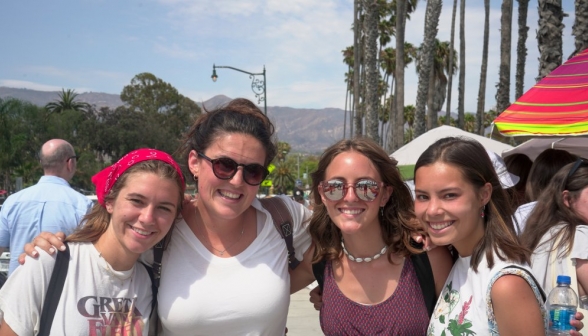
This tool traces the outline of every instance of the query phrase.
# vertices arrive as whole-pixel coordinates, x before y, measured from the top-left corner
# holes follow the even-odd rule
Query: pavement
[[[323,334],[320,327],[319,316],[319,311],[315,310],[313,306],[309,301],[309,296],[310,288],[305,288],[291,295],[287,324],[288,331],[287,336],[322,336]]]

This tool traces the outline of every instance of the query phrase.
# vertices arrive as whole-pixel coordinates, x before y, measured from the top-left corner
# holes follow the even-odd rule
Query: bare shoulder
[[[535,296],[531,287],[524,278],[516,275],[503,275],[492,284],[491,295],[492,305],[500,335],[544,335],[544,322],[541,311],[541,307]]]
[[[525,291],[532,292],[531,286],[527,282],[524,278],[516,275],[505,275],[497,279],[492,286],[491,295],[494,300],[495,295],[499,297],[504,296],[511,298],[513,296],[519,296],[522,290],[524,293]]]

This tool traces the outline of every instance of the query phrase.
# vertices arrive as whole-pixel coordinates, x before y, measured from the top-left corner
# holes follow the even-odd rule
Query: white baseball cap
[[[517,176],[509,172],[508,171],[505,163],[501,156],[494,152],[489,150],[486,150],[492,162],[494,169],[498,176],[503,189],[511,188],[517,184],[520,180],[519,176]]]

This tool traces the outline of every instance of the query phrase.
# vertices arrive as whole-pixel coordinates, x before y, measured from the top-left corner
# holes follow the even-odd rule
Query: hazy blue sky
[[[344,107],[345,95],[344,73],[348,70],[342,62],[341,51],[352,44],[352,0],[146,0],[110,1],[106,0],[48,1],[31,0],[27,1],[5,1],[2,6],[1,39],[0,86],[52,91],[70,87],[80,93],[89,91],[119,94],[135,75],[142,72],[149,72],[176,87],[183,94],[200,103],[218,94],[255,99],[250,87],[251,82],[247,75],[227,69],[218,69],[219,80],[214,84],[210,79],[213,63],[231,66],[251,72],[261,72],[264,64],[267,72],[267,105],[305,108]],[[469,0],[466,9],[466,111],[475,111],[478,93],[484,19],[483,0]],[[494,107],[499,58],[500,1],[492,1],[486,109]],[[529,32],[525,88],[533,84],[538,71],[536,34],[537,18],[537,1],[531,1],[528,20]],[[419,46],[423,37],[425,2],[421,1],[417,10],[407,24],[407,41]],[[564,9],[571,15],[564,19],[564,54],[566,59],[573,49],[572,26],[574,17],[573,1],[564,1]],[[437,37],[449,41],[452,1],[445,0]],[[415,104],[417,77],[413,65],[406,70],[406,104]],[[516,2],[513,16],[512,89],[514,93],[514,70],[516,61],[517,11]],[[457,75],[454,79],[452,110],[457,107]],[[458,28],[455,47],[459,50]]]

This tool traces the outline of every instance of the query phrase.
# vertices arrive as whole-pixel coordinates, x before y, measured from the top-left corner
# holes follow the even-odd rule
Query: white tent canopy
[[[516,153],[521,153],[527,155],[533,162],[537,156],[544,150],[548,148],[559,149],[565,150],[573,154],[586,158],[588,158],[588,137],[561,137],[559,138],[547,137],[545,138],[534,138],[529,140],[510,150],[509,150],[502,153],[503,158]]]
[[[444,125],[433,129],[423,134],[402,147],[390,155],[392,157],[398,161],[398,165],[414,165],[422,153],[432,144],[439,139],[451,136],[469,137],[481,143],[486,149],[494,152],[500,155],[505,151],[514,148],[507,144],[478,135],[461,130],[451,126]]]

